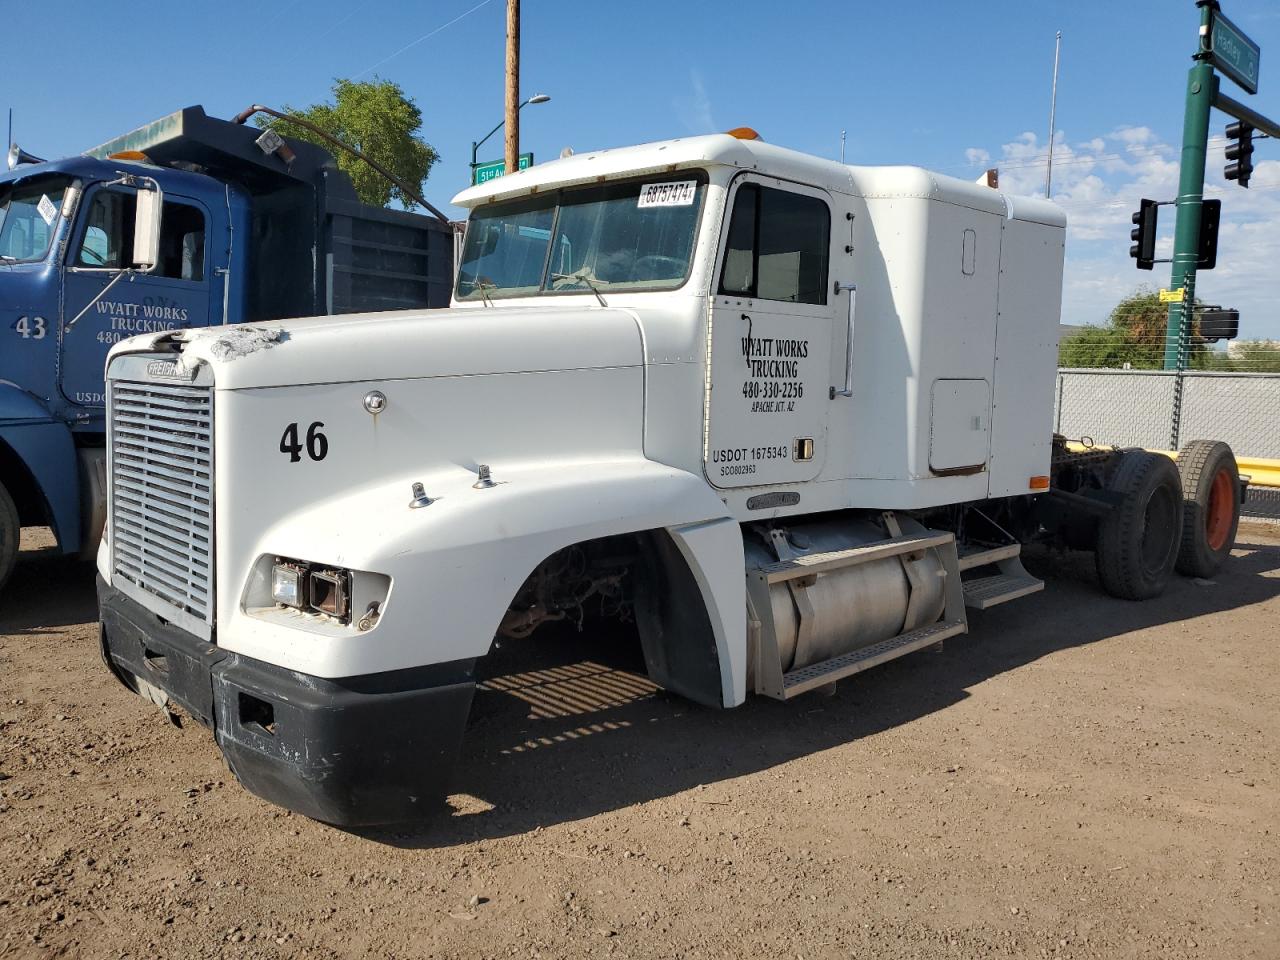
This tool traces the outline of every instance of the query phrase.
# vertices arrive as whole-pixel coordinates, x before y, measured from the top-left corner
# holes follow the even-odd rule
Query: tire
[[[1240,514],[1239,491],[1239,471],[1231,448],[1224,441],[1194,440],[1178,453],[1177,462],[1184,493],[1184,521],[1176,568],[1182,575],[1204,578],[1211,577],[1218,572],[1234,545]]]
[[[2,589],[13,569],[17,559],[21,529],[18,513],[15,505],[7,490],[0,483],[0,589]]]
[[[1178,468],[1168,457],[1139,450],[1126,450],[1119,453],[1119,462],[1108,484],[1109,490],[1122,496],[1121,501],[1099,522],[1095,553],[1097,572],[1103,589],[1112,596],[1132,600],[1145,600],[1159,595],[1165,588],[1174,569],[1181,540],[1183,517],[1183,496]]]

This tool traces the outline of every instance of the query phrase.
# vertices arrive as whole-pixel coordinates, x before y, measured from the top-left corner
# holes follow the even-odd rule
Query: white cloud
[[[687,97],[677,98],[675,105],[681,121],[691,134],[704,134],[716,132],[721,128],[714,121],[711,102],[701,72],[691,68],[690,75],[691,92]]]
[[[1153,133],[1148,127],[1142,126],[1140,127],[1121,127],[1111,133],[1110,138],[1118,140],[1127,144],[1144,144],[1152,142],[1155,138]]]
[[[1147,126],[1127,126],[1075,143],[1059,131],[1055,136],[1051,197],[1067,212],[1068,226],[1062,321],[1075,324],[1103,321],[1113,306],[1139,286],[1160,287],[1169,283],[1169,265],[1159,263],[1152,272],[1138,271],[1129,255],[1131,215],[1143,197],[1165,201],[1177,196],[1180,151],[1176,145],[1164,142]],[[1204,194],[1223,200],[1217,267],[1199,274],[1197,294],[1201,299],[1240,308],[1242,337],[1280,337],[1280,307],[1273,286],[1273,275],[1280,260],[1280,160],[1258,160],[1248,192],[1222,178],[1224,140],[1220,135],[1211,137]],[[1035,133],[1023,132],[995,150],[973,145],[964,152],[969,167],[998,166],[1001,190],[1018,195],[1044,196],[1047,149]],[[1175,208],[1161,207],[1156,256],[1171,256]]]
[[[986,150],[978,148],[970,148],[965,151],[966,160],[970,163],[976,166],[985,166],[989,164],[991,158],[989,153]]]

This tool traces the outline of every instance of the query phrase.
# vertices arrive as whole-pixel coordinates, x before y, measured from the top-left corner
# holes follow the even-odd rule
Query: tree
[[[1088,326],[1062,341],[1060,345],[1059,366],[1067,368],[1123,368],[1126,363],[1135,368],[1144,368],[1152,365],[1149,353],[1128,339],[1123,331],[1109,325],[1105,326]]]
[[[1104,326],[1090,326],[1061,341],[1059,363],[1062,367],[1124,367],[1126,363],[1133,369],[1161,369],[1163,363],[1168,316],[1168,305],[1160,301],[1158,292],[1141,287],[1114,307]],[[1193,318],[1188,347],[1188,367],[1194,369],[1205,369],[1214,364],[1215,359],[1206,344],[1197,341],[1198,323]]]
[[[422,123],[421,111],[396,82],[381,80],[358,82],[335,78],[333,90],[334,102],[315,104],[302,110],[286,106],[283,111],[305,119],[339,140],[362,151],[411,186],[420,187],[439,158],[436,149],[418,136]],[[261,127],[271,129],[283,136],[314,143],[336,154],[337,165],[350,177],[360,200],[371,205],[388,206],[394,197],[408,210],[415,203],[369,165],[344,151],[338,150],[302,126],[273,116],[256,120]]]
[[[1269,340],[1242,340],[1233,344],[1229,352],[1229,369],[1245,372],[1280,372],[1280,342]]]

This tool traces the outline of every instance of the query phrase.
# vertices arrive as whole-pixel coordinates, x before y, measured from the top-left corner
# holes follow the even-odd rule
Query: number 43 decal
[[[19,336],[24,339],[44,339],[47,331],[45,318],[39,316],[29,317],[24,315],[19,317],[12,327]]]
[[[307,454],[312,461],[324,460],[328,452],[328,442],[325,434],[321,432],[324,422],[312,422],[307,430],[305,444]],[[297,421],[287,425],[280,440],[279,451],[290,456],[290,462],[300,462],[303,445],[299,440],[299,427]]]

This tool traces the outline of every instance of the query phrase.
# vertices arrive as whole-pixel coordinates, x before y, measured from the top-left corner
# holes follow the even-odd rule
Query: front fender
[[[0,458],[0,462],[9,461],[6,468],[26,473],[22,478],[3,476],[0,480],[8,485],[29,481],[44,502],[49,520],[62,551],[68,553],[79,551],[81,538],[78,466],[73,438],[66,424],[54,418],[40,400],[12,383],[0,381],[0,442],[12,456]]]
[[[260,534],[254,556],[279,555],[389,575],[393,584],[375,629],[340,637],[309,634],[248,614],[241,602],[220,604],[219,644],[227,649],[321,677],[350,676],[484,656],[516,590],[538,563],[559,549],[585,540],[647,530],[668,529],[688,562],[704,598],[720,652],[726,705],[741,702],[745,681],[745,601],[741,536],[722,502],[698,476],[637,456],[604,461],[575,461],[494,467],[495,486],[475,490],[476,474],[459,466],[379,484],[304,507]],[[409,507],[411,479],[421,479],[434,502],[424,508]],[[221,580],[239,593],[245,588],[245,568],[234,581]]]

